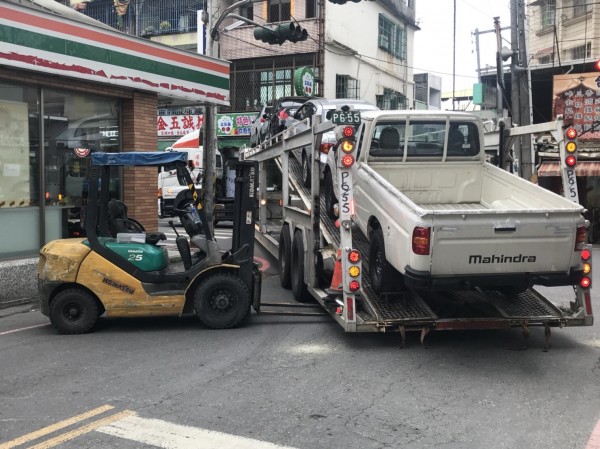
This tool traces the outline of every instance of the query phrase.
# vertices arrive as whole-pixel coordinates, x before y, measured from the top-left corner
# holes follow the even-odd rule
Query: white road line
[[[3,335],[5,335],[13,333],[27,330],[40,327],[48,326],[51,324],[47,323],[46,324],[42,324],[34,325],[26,327],[10,330],[8,331],[0,332],[0,336]]]
[[[166,449],[291,449],[295,449],[290,447],[277,445],[272,443],[194,427],[179,425],[156,419],[147,419],[136,416],[129,416],[98,429],[96,431],[122,438]]]

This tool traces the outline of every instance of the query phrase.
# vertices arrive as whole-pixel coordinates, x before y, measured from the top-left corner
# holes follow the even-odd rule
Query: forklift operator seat
[[[108,203],[108,230],[111,237],[116,238],[118,233],[146,233],[145,229],[141,223],[134,219],[127,216],[127,207],[121,200],[111,199]],[[162,240],[166,240],[165,234],[161,232],[146,234],[146,243],[155,244]]]
[[[131,221],[127,216],[127,206],[122,201],[111,199],[108,203],[108,226],[109,234],[114,238],[116,238],[118,233],[122,233],[145,232],[141,225],[135,227],[135,222]]]

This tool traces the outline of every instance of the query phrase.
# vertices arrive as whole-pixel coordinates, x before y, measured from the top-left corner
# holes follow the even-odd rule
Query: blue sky
[[[414,63],[414,73],[429,72],[442,77],[442,92],[453,92],[453,30],[454,0],[416,0],[416,18],[422,30],[415,32]],[[481,32],[494,29],[494,17],[500,16],[500,27],[510,27],[510,0],[456,0],[456,54],[455,85],[456,90],[470,88],[477,80],[476,38],[473,32],[477,29]],[[479,34],[480,60],[481,67],[495,66],[496,38],[494,33]],[[504,46],[510,47],[510,30],[503,30],[502,34]]]

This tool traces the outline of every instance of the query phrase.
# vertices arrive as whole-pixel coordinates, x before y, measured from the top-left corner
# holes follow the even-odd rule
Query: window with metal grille
[[[570,50],[570,55],[571,59],[579,59],[590,58],[591,56],[591,42],[589,42],[585,44],[580,46],[574,47]]]
[[[376,95],[376,104],[380,109],[385,110],[390,110],[407,109],[407,99],[402,93],[395,91],[391,89],[384,88],[384,92],[383,95]]]
[[[290,20],[291,16],[291,0],[268,0],[268,22],[277,22],[286,21]]]
[[[407,51],[407,41],[406,30],[402,27],[389,19],[384,14],[379,14],[379,24],[378,47],[400,59],[405,60]]]
[[[360,80],[353,78],[348,75],[342,75],[336,74],[336,98],[345,98],[360,99]]]
[[[576,17],[584,15],[589,11],[590,11],[589,6],[588,4],[589,0],[573,0],[573,12],[572,17]]]
[[[251,20],[255,19],[254,18],[254,10],[253,5],[251,2],[249,5],[245,5],[240,7],[240,14],[241,16]]]
[[[300,67],[307,66],[312,67],[315,72],[314,96],[319,96],[320,88],[319,70],[316,66],[316,54],[310,53],[281,56],[282,57],[238,60],[232,63],[230,73],[231,107],[219,107],[219,112],[250,110],[260,110],[262,104],[273,104],[274,100],[284,95],[294,95],[293,88],[293,75],[295,70]]]
[[[316,1],[318,0],[306,0],[305,18],[312,18],[316,17]]]
[[[541,28],[543,29],[553,27],[555,23],[556,5],[556,0],[544,0],[541,6]]]

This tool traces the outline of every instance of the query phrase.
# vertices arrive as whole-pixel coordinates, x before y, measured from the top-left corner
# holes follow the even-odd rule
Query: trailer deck
[[[369,276],[369,241],[356,225],[352,229],[352,246],[362,254],[362,275],[360,291],[356,293],[355,314],[351,324],[342,310],[345,304],[328,290],[329,284],[318,280],[315,267],[312,263],[314,256],[309,249],[305,261],[305,270],[312,270],[313,285],[307,280],[307,289],[319,304],[348,332],[401,332],[404,338],[405,331],[421,331],[421,339],[432,329],[445,330],[472,329],[497,329],[513,327],[521,327],[526,336],[530,326],[545,326],[546,344],[549,344],[551,327],[591,325],[593,321],[589,291],[585,294],[575,289],[574,300],[578,307],[562,307],[551,302],[533,288],[517,294],[508,294],[498,291],[467,290],[438,292],[409,290],[379,295],[374,292]],[[271,147],[252,149],[250,158],[264,150],[271,158],[287,154],[285,159],[281,159],[278,165],[282,172],[282,177],[287,186],[282,190],[297,199],[294,206],[283,204],[284,218],[276,223],[262,222],[257,226],[256,237],[274,256],[278,257],[278,242],[282,223],[286,221],[302,228],[307,235],[314,233],[310,227],[311,220],[315,215],[314,208],[325,211],[325,201],[322,195],[312,195],[311,189],[304,186],[297,142],[303,140],[301,135],[291,135],[286,143],[286,137],[275,139]],[[318,227],[322,238],[321,253],[327,247],[331,255],[340,245],[340,231],[332,220],[324,213],[319,215]],[[482,208],[480,204],[461,204],[461,207]],[[267,160],[267,156],[261,155],[258,159]],[[311,235],[313,244],[317,236]],[[318,199],[319,205],[311,206]],[[313,176],[317,173],[313,166]],[[307,249],[312,245],[307,241]]]

